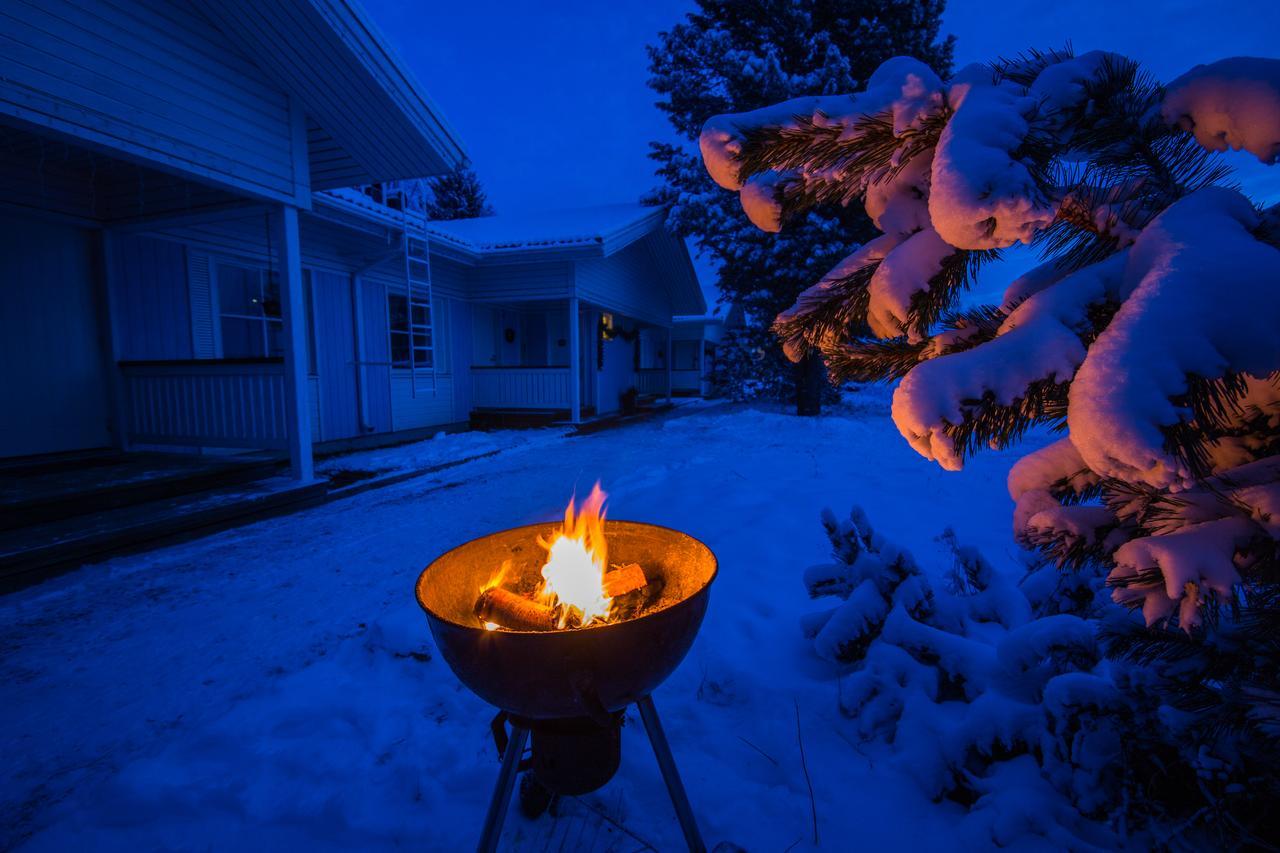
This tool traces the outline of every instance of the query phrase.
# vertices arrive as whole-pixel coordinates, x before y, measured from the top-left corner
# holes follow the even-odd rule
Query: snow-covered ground
[[[477,461],[282,518],[87,568],[0,601],[0,730],[7,773],[0,785],[0,845],[34,849],[467,849],[474,845],[498,767],[488,727],[493,711],[461,686],[435,653],[412,591],[418,572],[436,554],[487,531],[559,516],[571,491],[602,480],[613,516],[686,529],[714,548],[722,565],[702,631],[688,658],[654,695],[708,845],[730,842],[752,850],[809,849],[813,844],[810,801],[797,744],[797,707],[824,849],[948,846],[959,807],[931,803],[856,739],[837,709],[836,674],[799,635],[798,617],[813,609],[800,580],[803,568],[828,556],[818,511],[862,503],[879,529],[937,572],[949,566],[936,536],[948,525],[1005,570],[1016,572],[1004,480],[1016,452],[984,454],[960,474],[945,473],[916,455],[893,429],[884,392],[864,390],[831,416],[813,419],[729,405],[683,409],[666,418],[578,438],[548,432],[450,436],[377,454],[379,466],[397,468],[499,450]],[[594,835],[597,849],[682,849],[681,835],[634,710],[625,729],[622,769],[609,786],[584,799],[627,829]],[[530,822],[512,808],[504,843],[514,849],[542,849],[552,818]]]

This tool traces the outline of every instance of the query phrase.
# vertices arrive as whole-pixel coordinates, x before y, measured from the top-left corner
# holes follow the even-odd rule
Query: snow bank
[[[1274,164],[1280,156],[1280,60],[1268,58],[1234,57],[1193,68],[1168,85],[1162,108],[1163,120],[1193,133],[1201,146],[1213,151],[1246,149],[1264,163]]]

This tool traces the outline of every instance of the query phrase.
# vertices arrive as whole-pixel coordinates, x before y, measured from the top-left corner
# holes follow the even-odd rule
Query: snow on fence
[[[473,367],[471,371],[473,390],[473,405],[478,408],[551,409],[566,409],[570,407],[570,372],[568,368],[541,367],[511,367],[505,368]]]
[[[278,361],[225,361],[195,360],[164,362],[122,362],[120,366],[128,438],[131,443],[225,447],[286,448],[288,444],[283,364]]]

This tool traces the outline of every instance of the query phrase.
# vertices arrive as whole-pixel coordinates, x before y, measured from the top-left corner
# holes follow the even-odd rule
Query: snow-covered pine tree
[[[652,151],[663,185],[647,201],[672,206],[668,223],[679,236],[691,238],[717,265],[721,296],[743,307],[750,329],[721,346],[729,395],[815,399],[811,385],[829,392],[818,364],[793,367],[760,331],[822,272],[854,246],[874,236],[874,230],[859,205],[817,204],[792,218],[784,235],[761,233],[734,199],[718,192],[700,165],[693,146],[706,116],[721,112],[749,110],[800,94],[840,92],[857,88],[881,62],[901,52],[919,56],[945,73],[951,64],[952,40],[938,38],[944,0],[699,0],[696,9],[649,48],[651,87],[660,97],[658,107],[668,114],[677,139],[652,143]]]
[[[426,210],[429,219],[438,221],[475,218],[494,215],[494,209],[487,203],[487,198],[479,179],[468,160],[457,164],[449,172],[428,180],[430,194],[426,201]]]
[[[774,322],[791,358],[821,350],[835,380],[898,381],[891,413],[902,435],[925,457],[953,470],[983,446],[1004,447],[1038,424],[1066,433],[1059,441],[1022,459],[1009,477],[1016,537],[1069,571],[1105,573],[1115,601],[1141,611],[1142,622],[1107,627],[1107,645],[1119,662],[1135,663],[1133,695],[1153,688],[1170,709],[1155,727],[1198,774],[1184,829],[1204,826],[1238,843],[1277,842],[1277,822],[1262,805],[1280,788],[1280,508],[1280,209],[1259,210],[1237,190],[1222,185],[1228,173],[1209,152],[1243,148],[1270,164],[1280,155],[1280,60],[1236,58],[1202,66],[1161,87],[1124,56],[1046,52],[962,70],[946,82],[925,64],[903,56],[884,63],[857,95],[817,95],[707,121],[699,140],[706,166],[719,185],[737,191],[755,221],[786,224],[813,204],[859,201],[883,233],[837,264]],[[999,306],[961,309],[961,296],[982,266],[1017,241],[1040,247],[1045,263],[1011,285]]]

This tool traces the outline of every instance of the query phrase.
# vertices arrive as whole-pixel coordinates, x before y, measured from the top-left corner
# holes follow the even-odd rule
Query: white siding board
[[[609,310],[651,323],[669,326],[672,314],[670,296],[660,268],[654,261],[644,241],[638,241],[609,257],[578,261],[575,270],[576,287],[580,298]]]
[[[449,377],[437,377],[436,393],[432,393],[430,376],[419,376],[416,397],[412,393],[409,374],[405,371],[394,371],[391,381],[392,430],[396,431],[443,425],[455,422],[453,400],[453,379]]]
[[[481,266],[470,271],[470,292],[472,299],[482,301],[514,301],[567,298],[571,290],[570,265],[565,262],[552,263]]]
[[[179,6],[169,7],[167,22],[129,27],[94,13],[95,6],[82,0],[57,0],[47,4],[6,6],[0,20],[0,112],[150,162],[270,199],[292,199],[295,188],[288,102],[285,93],[263,84],[260,72],[194,12]],[[116,0],[114,8],[142,20],[155,19],[154,7],[143,6],[144,0]],[[243,123],[226,117],[243,115]]]

